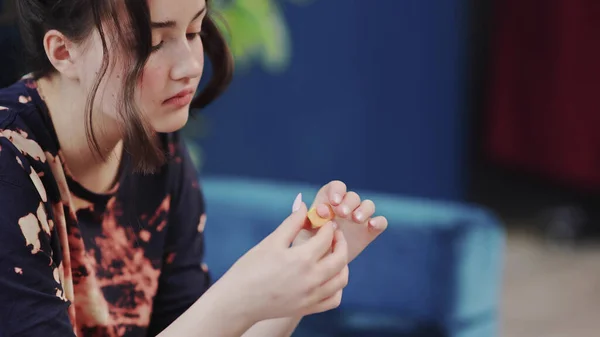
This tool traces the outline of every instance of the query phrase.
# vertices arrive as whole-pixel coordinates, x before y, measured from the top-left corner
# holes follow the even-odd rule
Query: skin
[[[371,200],[361,200],[359,195],[348,190],[344,182],[332,181],[321,188],[312,204],[317,206],[319,215],[326,216],[328,211],[324,204],[331,204],[336,214],[334,221],[316,230],[309,230],[306,221],[307,206],[301,201],[296,210],[270,235],[246,254],[185,313],[163,332],[160,336],[197,336],[200,330],[204,335],[235,336],[289,336],[303,316],[337,307],[341,301],[342,291],[348,281],[348,264],[388,226],[385,217],[374,217],[375,205]],[[90,190],[99,193],[108,191],[116,177],[123,148],[120,122],[116,107],[116,98],[122,87],[122,70],[125,66],[117,56],[111,60],[111,69],[101,83],[93,113],[96,136],[106,160],[100,161],[88,144],[84,129],[85,101],[101,64],[102,50],[99,35],[95,32],[80,44],[71,41],[58,31],[52,30],[46,33],[43,41],[48,58],[57,70],[54,74],[39,80],[38,86],[48,105],[66,163],[75,179]],[[174,21],[175,25],[153,29],[153,44],[155,48],[145,68],[136,92],[136,99],[144,117],[157,132],[172,132],[181,129],[187,121],[190,106],[176,107],[164,101],[185,89],[197,89],[204,68],[203,46],[198,34],[205,16],[205,0],[180,0],[172,7],[172,0],[148,0],[152,22]],[[109,50],[120,51],[109,42]]]
[[[83,186],[95,192],[108,191],[117,173],[122,151],[121,123],[116,112],[116,98],[122,89],[122,69],[127,66],[111,52],[111,67],[100,85],[93,115],[96,135],[104,156],[111,159],[103,163],[88,145],[84,127],[72,129],[72,125],[84,125],[85,101],[101,67],[102,51],[100,36],[96,31],[82,44],[71,43],[60,31],[52,30],[45,35],[44,44],[47,55],[58,72],[39,81],[39,86],[48,104],[66,162],[71,172]],[[163,104],[165,100],[185,89],[195,90],[198,86],[204,65],[203,47],[199,34],[204,15],[205,1],[183,1],[181,6],[173,6],[168,0],[149,1],[151,16],[155,22],[174,20],[178,23],[177,27],[158,28],[153,30],[153,46],[162,46],[151,54],[140,81],[136,99],[145,118],[157,132],[171,132],[181,129],[188,120],[189,106],[178,108]],[[108,40],[108,47],[119,52],[118,48]]]
[[[321,188],[318,192],[312,205],[317,207],[317,213],[323,217],[329,216],[329,210],[326,204],[332,205],[335,215],[334,221],[346,242],[348,263],[358,256],[369,244],[385,231],[388,225],[387,219],[383,216],[374,216],[375,210],[375,204],[370,200],[362,200],[356,192],[348,191],[346,184],[340,181],[332,181]],[[276,336],[290,336],[303,317],[297,315],[289,317],[262,321],[256,324],[243,337]],[[300,230],[294,239],[293,246],[298,246],[307,242],[321,231],[327,229],[329,224],[318,230],[311,230],[309,225],[305,223],[304,227]],[[341,292],[336,294],[341,302]],[[347,268],[339,274],[348,272]],[[348,276],[346,273],[346,282]]]

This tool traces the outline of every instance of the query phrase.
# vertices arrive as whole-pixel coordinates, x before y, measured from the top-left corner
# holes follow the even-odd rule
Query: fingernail
[[[344,216],[348,215],[350,212],[350,210],[348,206],[347,205],[343,205],[342,208],[342,212]]]
[[[373,227],[371,228],[376,229],[376,224],[375,220],[370,220],[369,223],[370,227]]]
[[[341,203],[342,200],[341,195],[337,194],[334,194],[333,199],[334,202],[338,204]]]
[[[355,211],[355,216],[356,220],[361,221],[363,220],[363,216],[362,212],[358,211],[356,213]]]
[[[295,199],[293,203],[292,210],[292,212],[295,212],[299,210],[301,206],[302,202],[302,193],[299,193]]]

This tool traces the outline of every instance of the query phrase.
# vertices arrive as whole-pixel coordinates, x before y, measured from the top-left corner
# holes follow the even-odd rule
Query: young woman
[[[375,205],[346,190],[344,183],[335,180],[321,188],[312,204],[324,215],[327,203],[333,205],[336,219],[316,231],[305,230],[307,209],[299,194],[293,205],[293,212],[276,230],[241,258],[220,280],[210,286],[207,268],[203,263],[203,231],[206,218],[202,196],[192,162],[177,131],[185,125],[191,108],[202,108],[219,95],[228,83],[232,72],[231,57],[209,14],[210,4],[202,0],[61,0],[18,0],[18,13],[31,73],[0,92],[0,336],[289,336],[302,316],[335,308],[340,303],[342,291],[348,280],[348,264],[388,226],[385,217],[374,217]],[[207,86],[196,96],[206,54],[210,58],[213,74]]]

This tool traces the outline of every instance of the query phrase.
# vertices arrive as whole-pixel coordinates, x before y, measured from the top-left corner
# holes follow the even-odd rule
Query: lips
[[[175,95],[171,97],[164,101],[166,102],[170,100],[176,99],[179,98],[183,98],[194,93],[194,90],[190,89],[184,89]]]
[[[169,105],[184,106],[190,103],[193,97],[194,91],[193,89],[185,89],[173,96],[164,101],[163,104]]]

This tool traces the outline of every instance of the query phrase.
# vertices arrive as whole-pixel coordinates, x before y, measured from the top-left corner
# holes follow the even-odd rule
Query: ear
[[[75,61],[77,54],[74,48],[74,44],[64,35],[60,32],[56,30],[49,30],[44,37],[43,43],[46,54],[50,62],[58,72],[70,79],[78,80],[78,73],[75,65]]]

